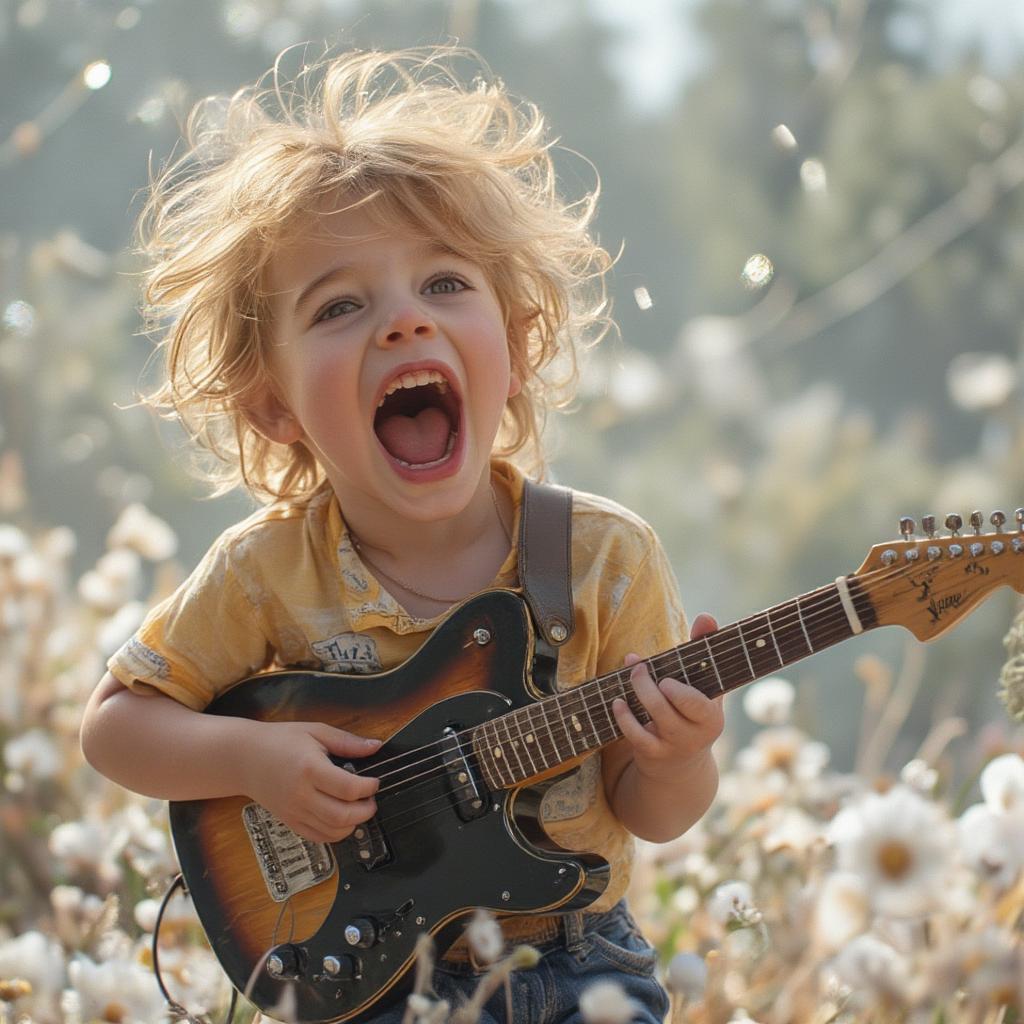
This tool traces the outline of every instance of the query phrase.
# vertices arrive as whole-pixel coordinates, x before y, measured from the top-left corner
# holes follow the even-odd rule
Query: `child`
[[[265,722],[200,714],[215,696],[252,673],[286,665],[349,673],[386,671],[409,658],[454,604],[486,588],[518,586],[516,536],[525,477],[508,456],[536,456],[542,411],[553,402],[552,365],[575,370],[575,346],[602,324],[603,275],[611,262],[589,233],[595,197],[570,205],[558,200],[542,116],[532,105],[515,105],[499,83],[463,85],[452,67],[458,51],[348,54],[325,65],[320,87],[276,119],[267,109],[269,92],[240,91],[216,119],[198,107],[189,123],[191,151],[156,182],[143,217],[142,240],[151,258],[145,311],[166,323],[167,383],[151,400],[172,410],[218,461],[221,490],[242,482],[266,506],[222,535],[180,589],[153,610],[133,638],[115,653],[85,712],[81,744],[92,766],[140,794],[176,801],[246,794],[298,833],[317,842],[339,842],[375,813],[376,779],[347,772],[328,758],[366,757],[380,742],[316,722]],[[663,1020],[668,1000],[654,976],[655,956],[621,903],[629,879],[634,835],[657,842],[677,837],[705,813],[718,784],[710,747],[723,727],[721,704],[672,679],[656,685],[639,663],[631,680],[652,721],[643,727],[621,699],[613,707],[622,736],[545,797],[544,826],[566,848],[599,851],[613,867],[607,891],[582,914],[504,919],[509,938],[537,945],[545,957],[514,992],[516,1020],[578,1021],[578,994],[596,979],[613,978],[637,1003],[638,1020]],[[608,499],[574,495],[571,558],[576,631],[559,653],[559,687],[570,687],[683,642],[687,629],[671,569],[650,527]],[[439,962],[434,987],[448,999],[475,986],[472,962],[456,948]],[[716,628],[710,616],[701,616],[695,636]],[[504,1020],[501,993],[487,1009]],[[401,1008],[379,1018],[398,1022]]]

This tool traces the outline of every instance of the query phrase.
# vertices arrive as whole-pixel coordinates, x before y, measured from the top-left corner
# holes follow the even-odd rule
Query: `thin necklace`
[[[451,605],[463,600],[463,597],[451,598],[427,594],[414,588],[404,581],[386,572],[374,561],[368,557],[359,538],[349,529],[349,533],[353,546],[362,560],[366,564],[378,575],[416,596],[438,604]],[[500,509],[492,483],[490,490],[493,505],[498,519],[510,548],[512,544],[511,534]]]

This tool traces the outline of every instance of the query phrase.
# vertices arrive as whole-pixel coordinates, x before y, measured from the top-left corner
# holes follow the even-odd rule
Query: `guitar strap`
[[[534,681],[554,692],[558,650],[574,634],[575,622],[572,594],[571,553],[572,491],[559,485],[539,483],[526,479],[523,493],[519,542],[519,572],[521,585],[536,628]]]

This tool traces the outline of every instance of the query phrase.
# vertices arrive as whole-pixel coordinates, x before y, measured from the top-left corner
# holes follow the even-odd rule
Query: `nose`
[[[397,310],[383,322],[378,334],[378,344],[388,346],[415,339],[428,340],[436,336],[436,325],[432,317],[423,310],[409,303]]]

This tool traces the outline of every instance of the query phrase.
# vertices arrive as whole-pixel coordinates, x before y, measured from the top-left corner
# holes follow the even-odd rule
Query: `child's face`
[[[385,227],[364,208],[326,214],[273,256],[266,275],[274,316],[271,366],[279,385],[280,401],[266,394],[255,415],[263,432],[286,444],[300,439],[320,461],[347,513],[391,511],[403,519],[426,521],[457,515],[488,480],[489,457],[508,397],[520,387],[511,372],[507,336],[499,303],[481,267],[396,227]]]

